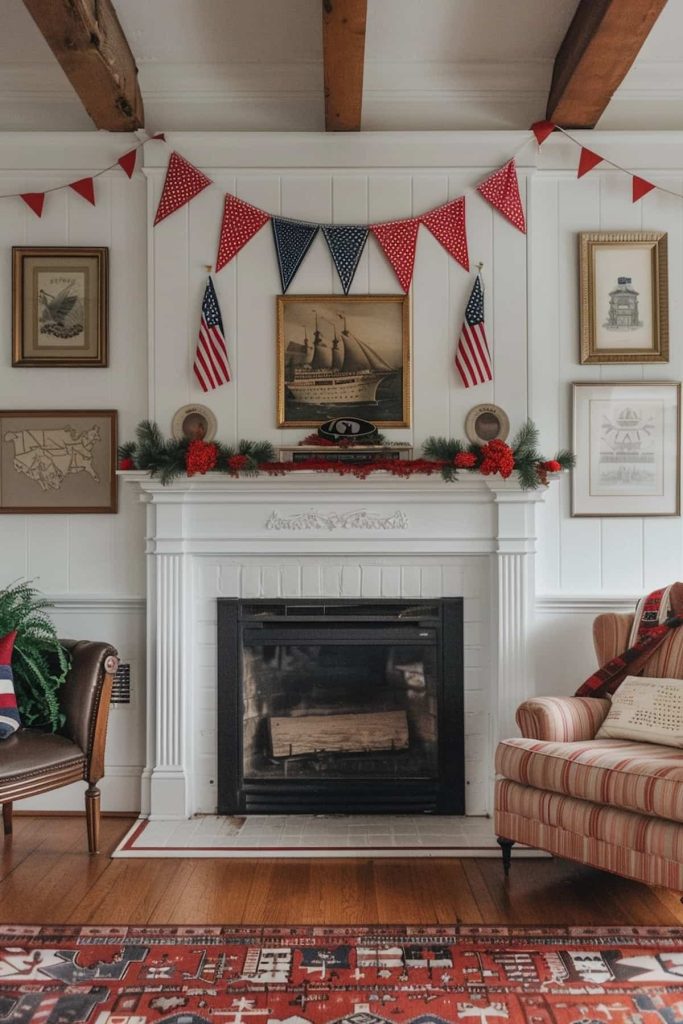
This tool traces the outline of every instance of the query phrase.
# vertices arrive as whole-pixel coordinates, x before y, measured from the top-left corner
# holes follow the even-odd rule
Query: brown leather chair
[[[97,784],[104,774],[104,751],[113,677],[118,665],[117,651],[111,646],[102,642],[62,640],[62,644],[71,653],[72,663],[66,680],[59,693],[60,705],[66,721],[58,733],[23,727],[0,743],[0,801],[2,805],[5,836],[12,833],[12,802],[82,780],[88,781],[85,801],[89,853],[99,853],[100,793]]]

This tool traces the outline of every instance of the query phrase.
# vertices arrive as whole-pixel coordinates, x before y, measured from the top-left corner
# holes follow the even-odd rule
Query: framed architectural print
[[[576,455],[576,466],[572,474],[572,516],[672,516],[680,514],[680,414],[681,384],[673,382],[625,382],[621,383],[577,383],[573,385],[573,448]]]
[[[110,410],[54,410],[48,411],[13,410],[0,412],[0,513],[112,513],[117,511],[116,451],[117,447],[117,412]]]
[[[586,232],[580,234],[580,357],[582,363],[626,363],[669,362],[667,236],[665,232]]]
[[[12,365],[28,367],[106,367],[108,363],[108,249],[104,247],[49,247],[13,247],[13,336]]]
[[[331,295],[284,296],[277,297],[277,422],[279,427],[292,428],[318,426],[329,419],[347,416],[369,420],[377,427],[408,427],[411,423],[410,392],[410,312],[408,295],[343,296]]]

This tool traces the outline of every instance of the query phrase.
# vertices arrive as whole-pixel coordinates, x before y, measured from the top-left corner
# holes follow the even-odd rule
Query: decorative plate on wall
[[[217,425],[216,417],[208,407],[200,404],[190,404],[182,407],[174,414],[171,428],[172,436],[177,440],[195,440],[212,441],[216,435]]]
[[[471,409],[467,415],[465,422],[465,432],[468,438],[472,443],[481,444],[495,439],[506,440],[509,434],[510,427],[509,418],[502,408],[493,404],[479,404]]]

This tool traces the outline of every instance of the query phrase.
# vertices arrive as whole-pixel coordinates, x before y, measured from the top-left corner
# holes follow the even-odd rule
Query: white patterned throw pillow
[[[610,710],[595,738],[628,739],[683,748],[683,679],[674,679],[627,676],[613,695]]]

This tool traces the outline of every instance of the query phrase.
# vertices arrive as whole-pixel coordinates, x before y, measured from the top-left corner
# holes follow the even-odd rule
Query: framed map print
[[[108,363],[108,248],[102,247],[13,247],[13,333],[12,366],[58,367],[106,367]]]
[[[573,391],[574,450],[576,454],[576,466],[572,474],[572,516],[647,516],[680,514],[680,414],[681,384],[673,382],[625,382],[621,383],[574,383]]]
[[[112,513],[117,511],[116,449],[117,445],[117,413],[113,411],[33,411],[0,411],[0,513]]]

